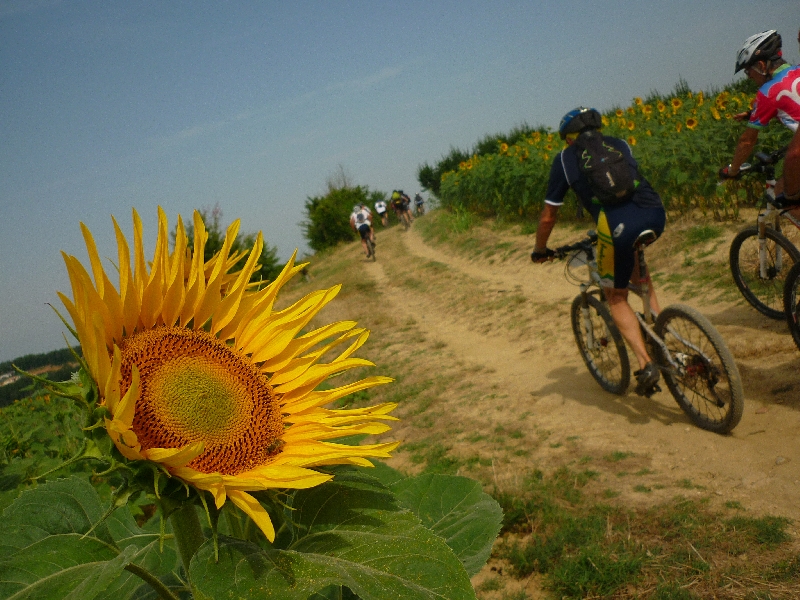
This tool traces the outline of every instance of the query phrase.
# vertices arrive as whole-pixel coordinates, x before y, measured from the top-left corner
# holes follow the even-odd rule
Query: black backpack
[[[593,193],[602,205],[609,206],[619,205],[629,200],[637,185],[635,170],[630,165],[622,152],[604,141],[602,132],[592,129],[583,132],[577,137],[574,143],[578,150],[578,165],[581,172],[587,177]]]

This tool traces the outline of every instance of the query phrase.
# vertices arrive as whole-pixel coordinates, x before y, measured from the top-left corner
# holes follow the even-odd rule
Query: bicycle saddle
[[[648,246],[656,240],[658,236],[653,230],[648,229],[641,232],[634,243],[634,247],[644,246]]]

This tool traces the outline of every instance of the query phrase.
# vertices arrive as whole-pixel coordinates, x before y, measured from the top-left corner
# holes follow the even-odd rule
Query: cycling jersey
[[[387,206],[386,208],[386,203],[383,201],[379,201],[374,204],[377,214],[381,215],[386,212]]]
[[[748,126],[760,129],[765,127],[773,118],[777,118],[792,131],[796,131],[800,122],[800,66],[792,66],[784,63],[773,72],[772,78],[761,86],[757,93]]]
[[[604,284],[619,289],[626,288],[633,271],[635,255],[633,245],[639,234],[646,229],[652,229],[658,236],[663,232],[666,216],[661,198],[638,172],[638,166],[627,143],[623,140],[604,135],[604,142],[621,151],[630,165],[636,172],[636,178],[639,182],[630,201],[616,206],[603,208],[593,195],[589,181],[578,166],[578,147],[570,146],[556,156],[552,164],[545,202],[555,206],[561,206],[569,189],[573,189],[581,203],[592,216],[598,226],[597,264]]]
[[[573,145],[568,147],[556,156],[551,166],[549,181],[545,197],[545,202],[552,205],[561,206],[570,187],[574,190],[584,208],[597,220],[601,206],[598,200],[594,198],[590,183],[586,176],[582,173],[578,165],[579,148]],[[647,180],[638,173],[638,165],[628,145],[624,140],[604,135],[603,142],[622,152],[626,160],[635,172],[635,179],[639,181],[631,200],[636,205],[642,207],[659,207],[663,206],[661,199],[651,186]]]
[[[357,211],[353,212],[350,218],[355,224],[357,228],[364,224],[371,226],[371,214],[366,207]]]

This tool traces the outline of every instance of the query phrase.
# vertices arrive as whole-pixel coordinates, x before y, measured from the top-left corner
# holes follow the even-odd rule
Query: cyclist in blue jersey
[[[777,119],[794,132],[784,160],[784,174],[775,187],[779,198],[792,202],[800,202],[800,136],[797,132],[800,121],[800,66],[790,66],[782,57],[782,37],[773,29],[749,37],[737,55],[735,74],[743,70],[748,77],[760,86],[751,111],[740,116],[749,118],[748,126],[740,137],[731,163],[719,171],[722,178],[732,178],[738,176],[740,167],[752,153],[757,143],[760,130],[767,126],[772,119]]]
[[[651,228],[659,236],[664,230],[666,215],[661,198],[638,172],[638,166],[625,140],[602,135],[602,142],[614,152],[622,154],[636,183],[633,191],[612,206],[601,204],[596,190],[579,165],[580,150],[575,143],[581,133],[602,128],[601,116],[596,110],[581,107],[566,114],[561,121],[558,132],[568,146],[553,160],[543,209],[536,234],[536,243],[530,258],[537,264],[552,260],[554,252],[546,246],[568,189],[573,189],[580,202],[598,224],[597,261],[611,315],[620,332],[633,349],[639,365],[636,392],[642,395],[650,395],[659,381],[659,372],[646,348],[635,313],[627,301],[629,283],[640,283],[634,244],[640,233]],[[651,281],[649,288],[651,308],[657,313],[661,311]]]

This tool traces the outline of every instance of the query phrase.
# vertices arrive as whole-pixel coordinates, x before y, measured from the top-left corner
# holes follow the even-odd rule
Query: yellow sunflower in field
[[[228,228],[222,249],[210,262],[203,259],[207,233],[199,212],[194,215],[194,243],[191,249],[180,217],[175,232],[174,250],[169,250],[169,230],[165,213],[159,208],[156,247],[152,262],[145,261],[142,222],[134,210],[133,264],[127,240],[114,219],[118,252],[119,289],[113,286],[102,264],[90,231],[81,223],[94,281],[76,257],[64,254],[74,298],[58,293],[73,322],[89,372],[98,387],[101,405],[109,411],[104,425],[118,451],[130,461],[149,461],[185,483],[210,493],[219,509],[228,498],[257,524],[271,542],[275,534],[268,513],[249,492],[278,488],[308,489],[331,478],[311,467],[338,464],[373,466],[368,458],[388,457],[397,443],[351,446],[328,441],[354,434],[381,434],[388,430],[394,403],[347,410],[328,409],[323,406],[344,396],[391,381],[378,375],[326,391],[315,389],[330,376],[373,363],[351,356],[369,337],[354,321],[337,322],[303,333],[312,318],[336,296],[341,286],[313,292],[284,309],[275,310],[276,295],[288,280],[304,268],[291,258],[275,281],[259,290],[248,284],[264,245],[260,233],[243,269],[231,272],[236,261],[230,250],[238,232],[238,220]],[[328,363],[321,362],[323,355],[336,348],[338,355]]]
[[[624,116],[624,112],[621,108],[617,108],[619,109],[616,109],[615,114],[618,118],[620,118]]]
[[[694,118],[688,118],[686,122],[686,127],[691,130],[694,130],[698,125],[698,121]]]
[[[633,131],[635,128],[635,123],[632,121],[628,121],[626,125],[627,128],[631,131]]]
[[[712,116],[715,120],[720,120],[720,114],[716,107],[712,106],[710,109]]]
[[[660,100],[657,104],[657,110],[662,113],[666,110],[666,105],[661,101]]]
[[[671,105],[674,111],[680,109],[683,105],[682,101],[679,98],[675,97],[671,99]]]
[[[637,143],[637,141],[635,137],[633,136],[629,136],[627,140],[628,144],[631,146],[635,146]]]

